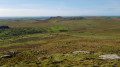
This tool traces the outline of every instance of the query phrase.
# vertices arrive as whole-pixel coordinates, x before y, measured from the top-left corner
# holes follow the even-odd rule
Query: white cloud
[[[87,9],[81,10],[70,10],[72,9],[69,10],[65,9],[67,10],[59,9],[61,8],[57,9],[52,10],[54,9],[41,9],[43,8],[39,9],[8,9],[0,8],[0,16],[84,16],[99,15],[120,15],[119,11],[104,11],[100,10],[102,11],[96,10],[91,10]]]
[[[0,16],[42,16],[47,15],[45,16],[52,14],[52,12],[48,10],[44,9],[0,9]]]

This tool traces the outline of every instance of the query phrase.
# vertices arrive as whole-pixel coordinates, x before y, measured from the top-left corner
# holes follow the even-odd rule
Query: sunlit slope
[[[85,32],[83,31],[96,32],[119,32],[120,26],[120,18],[106,18],[98,17],[96,18],[86,18],[74,20],[64,20],[62,19],[61,21],[61,18],[50,19],[40,20],[35,20],[31,19],[27,20],[29,19],[17,20],[8,20],[0,21],[0,25],[7,25],[13,28],[21,28],[25,27],[23,28],[30,27],[39,27],[41,28],[55,26],[64,26],[68,28],[70,29],[68,30],[74,31],[78,31]]]

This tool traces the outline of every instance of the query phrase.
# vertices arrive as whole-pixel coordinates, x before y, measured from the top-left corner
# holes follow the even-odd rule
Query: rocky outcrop
[[[13,56],[11,55],[5,55],[1,56],[1,58],[11,58]]]
[[[1,56],[1,58],[11,58],[17,54],[21,54],[19,53],[21,52],[12,51],[8,52],[8,53],[9,54]]]
[[[108,54],[104,55],[100,55],[99,58],[102,59],[120,59],[120,55],[119,57],[117,54]]]

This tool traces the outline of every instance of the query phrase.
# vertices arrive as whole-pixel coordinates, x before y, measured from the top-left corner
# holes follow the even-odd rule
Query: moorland
[[[109,59],[104,59],[100,58],[101,55],[114,54],[118,56],[120,56],[120,18],[118,17],[62,17],[58,16],[58,17],[38,18],[27,18],[7,19],[0,19],[0,67],[120,67],[120,58],[114,59],[115,58]]]

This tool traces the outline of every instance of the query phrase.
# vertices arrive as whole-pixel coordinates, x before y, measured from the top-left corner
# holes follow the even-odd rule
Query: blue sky
[[[120,0],[0,0],[0,16],[120,16]]]

